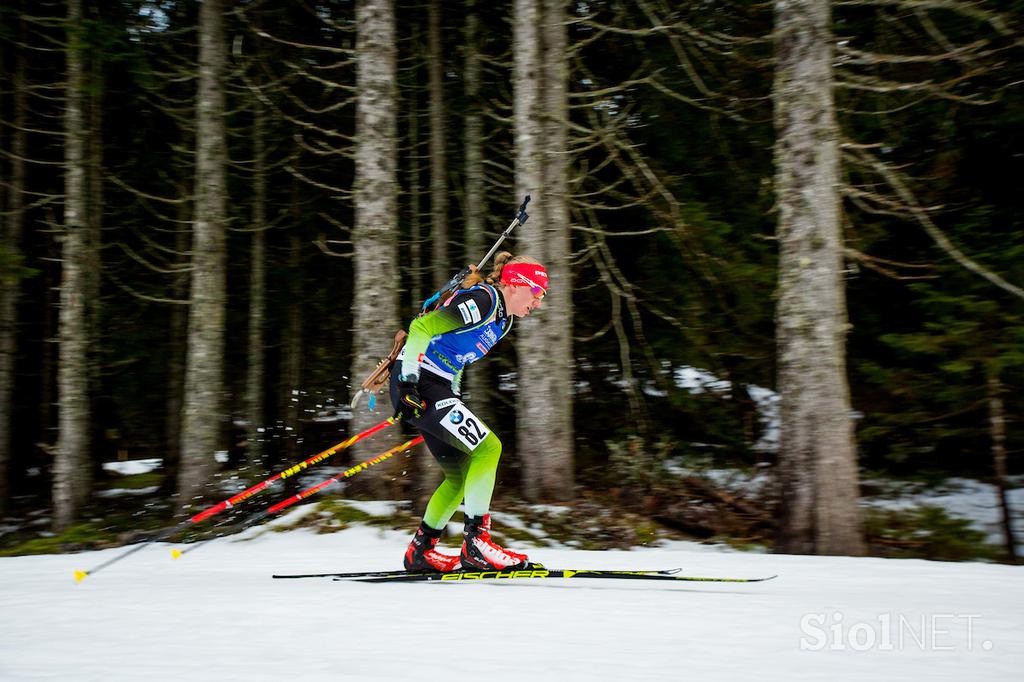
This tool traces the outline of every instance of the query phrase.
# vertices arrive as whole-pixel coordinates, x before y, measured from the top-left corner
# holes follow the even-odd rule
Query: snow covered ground
[[[168,544],[151,546],[75,585],[71,571],[93,567],[124,548],[78,554],[0,558],[0,679],[4,681],[237,680],[404,680],[457,678],[488,680],[908,680],[1019,680],[1024,666],[1024,567],[903,560],[803,557],[733,552],[680,542],[644,550],[592,552],[543,548],[531,551],[532,558],[554,568],[681,568],[688,575],[755,576],[778,573],[776,581],[752,584],[574,581],[474,584],[367,584],[312,580],[271,580],[273,572],[309,572],[397,568],[408,535],[362,525],[321,536],[307,530],[243,535],[214,541],[174,562]]]

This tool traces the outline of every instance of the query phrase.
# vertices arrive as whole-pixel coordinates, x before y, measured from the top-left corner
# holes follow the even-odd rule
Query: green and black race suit
[[[455,294],[440,308],[414,320],[409,329],[409,336],[401,355],[400,376],[417,374],[423,369],[452,382],[457,392],[464,367],[482,358],[511,330],[513,319],[508,313],[502,294],[491,285],[481,284]]]
[[[459,386],[465,366],[480,359],[511,330],[513,318],[509,317],[503,295],[491,285],[481,284],[456,294],[442,307],[417,319],[411,324],[404,350],[391,374],[391,396],[394,406],[399,404],[399,376],[418,375],[417,388],[427,407],[419,417],[408,421],[423,437],[430,451],[444,471],[445,479],[431,498],[424,515],[424,522],[434,529],[443,528],[464,500],[466,513],[480,518],[488,512],[502,445],[497,435],[461,400]]]

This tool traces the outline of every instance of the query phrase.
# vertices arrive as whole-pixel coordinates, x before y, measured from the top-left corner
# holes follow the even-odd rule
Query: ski
[[[335,581],[351,581],[380,583],[391,582],[443,582],[497,580],[573,579],[583,578],[596,579],[620,579],[731,583],[747,583],[762,582],[773,579],[778,576],[774,575],[764,577],[744,578],[688,576],[676,575],[677,569],[670,572],[658,571],[548,569],[537,567],[517,570],[493,571],[457,571],[446,573],[412,573],[402,572],[396,575],[374,576],[354,576],[350,577],[332,576]]]
[[[381,571],[345,572],[296,574],[274,574],[271,578],[278,579],[327,578],[333,578],[341,580],[391,578],[407,576],[414,576],[425,575],[420,573],[413,573],[403,570],[385,570]],[[656,575],[670,575],[680,572],[681,568],[635,571],[631,572]],[[540,570],[544,568],[541,564],[532,564],[527,569],[532,570]]]
[[[347,572],[316,573],[302,574],[273,574],[271,578],[278,579],[291,579],[324,578],[353,579],[360,578],[382,578],[409,575],[410,573],[405,570],[381,570],[379,571]]]

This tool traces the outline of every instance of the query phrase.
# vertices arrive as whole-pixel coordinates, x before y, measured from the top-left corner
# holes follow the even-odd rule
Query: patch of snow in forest
[[[346,499],[344,501],[346,505],[371,516],[391,516],[408,506],[407,501],[383,500],[374,500],[370,501],[362,500]]]
[[[563,505],[545,504],[532,504],[529,508],[538,512],[558,515],[571,511],[571,507]]]
[[[517,515],[501,512],[496,512],[492,511],[491,515],[493,523],[493,529],[500,534],[502,526],[514,528],[538,538],[542,538],[546,537],[545,532],[541,529],[534,528],[524,521]]]
[[[668,472],[676,476],[693,476],[706,479],[716,487],[732,493],[750,496],[757,496],[763,493],[772,480],[769,472],[762,470],[753,471],[744,469],[732,468],[705,468],[688,466],[679,459],[666,461],[665,467]]]
[[[153,494],[159,490],[159,486],[149,486],[140,488],[118,488],[96,491],[95,496],[101,498],[111,498],[122,497],[143,496]]]
[[[757,452],[777,452],[779,445],[780,413],[780,395],[773,390],[748,383],[746,387],[748,393],[757,406],[758,419],[762,427],[760,439],[754,445],[752,449]]]
[[[964,519],[971,523],[971,527],[987,535],[987,543],[1003,544],[1002,513],[998,500],[996,487],[992,484],[974,479],[953,477],[938,486],[928,486],[918,483],[888,479],[872,479],[872,484],[883,489],[882,494],[861,496],[860,501],[861,507],[894,510],[906,510],[926,506],[939,507],[950,517]],[[717,487],[734,494],[758,496],[767,491],[772,479],[769,471],[731,468],[711,468],[691,467],[677,459],[666,462],[665,469],[675,476],[697,476],[708,480]],[[1008,501],[1013,517],[1013,528],[1018,545],[1024,546],[1024,480],[1019,477],[1010,479],[1009,485],[1017,486],[1007,491]]]
[[[888,481],[884,484],[885,492],[878,496],[862,497],[860,501],[863,507],[893,510],[905,510],[925,506],[937,507],[944,510],[949,517],[969,520],[973,528],[987,534],[989,543],[998,544],[1003,543],[1002,514],[998,499],[997,489],[994,485],[974,479],[954,477],[946,480],[939,486],[927,487],[908,482]],[[1024,544],[1024,486],[1007,491],[1008,502],[1013,516],[1013,529],[1018,545]]]
[[[745,389],[756,405],[759,421],[762,427],[760,439],[751,447],[755,452],[775,452],[778,448],[780,422],[779,417],[779,394],[773,390],[753,384],[746,384]],[[711,393],[723,399],[731,399],[732,385],[730,381],[721,379],[707,370],[690,366],[681,366],[674,370],[675,383],[677,387],[686,389],[693,394]]]
[[[685,388],[694,394],[700,394],[706,392],[711,392],[721,395],[728,395],[731,388],[731,382],[720,379],[709,371],[689,366],[682,366],[675,369],[674,374],[676,385],[681,388]]]
[[[349,421],[352,417],[352,410],[347,406],[334,406],[320,409],[313,418],[313,422],[324,423],[342,421]]]
[[[125,476],[142,474],[150,472],[160,467],[163,459],[157,458],[107,462],[102,464],[103,470]]]

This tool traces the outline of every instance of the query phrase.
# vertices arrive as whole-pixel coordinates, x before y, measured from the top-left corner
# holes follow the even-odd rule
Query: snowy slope
[[[321,580],[272,581],[270,573],[397,568],[407,539],[405,534],[357,526],[337,534],[319,535],[304,530],[214,541],[174,563],[169,556],[170,544],[150,547],[76,585],[71,571],[94,566],[124,550],[0,559],[0,680],[104,681],[133,680],[407,680],[457,678],[487,680],[903,680],[1020,679],[1024,664],[1024,567],[869,559],[804,557],[713,551],[685,543],[630,552],[535,549],[531,557],[552,567],[653,568],[681,567],[690,575],[751,576],[780,573],[775,581],[747,585],[606,581],[552,581],[541,583],[372,585]]]

